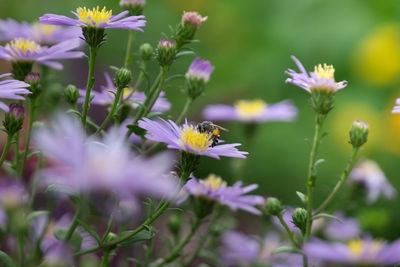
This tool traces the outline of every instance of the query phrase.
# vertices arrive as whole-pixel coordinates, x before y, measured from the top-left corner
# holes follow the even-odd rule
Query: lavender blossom
[[[392,113],[400,113],[400,98],[397,98],[395,103],[397,104],[393,107]]]
[[[353,218],[346,218],[342,212],[339,212],[333,215],[340,219],[340,221],[334,220],[329,220],[324,230],[325,236],[331,240],[344,241],[357,238],[361,235],[361,230],[360,225],[357,219]]]
[[[332,65],[323,64],[323,66],[320,64],[314,68],[314,72],[307,73],[307,72],[299,60],[296,57],[292,56],[291,57],[296,64],[300,71],[300,74],[291,69],[287,70],[286,72],[291,78],[286,79],[286,83],[291,83],[310,92],[313,90],[325,90],[329,92],[335,92],[346,87],[347,85],[347,81],[336,82],[334,78],[334,72],[335,70]]]
[[[171,120],[166,121],[160,118],[160,121],[154,121],[144,117],[138,124],[141,128],[147,130],[146,138],[154,141],[166,143],[169,148],[184,151],[202,156],[206,156],[218,159],[222,156],[240,158],[245,158],[248,153],[246,152],[240,151],[235,147],[241,145],[238,143],[212,146],[212,136],[211,134],[198,131],[195,125],[191,125],[185,122],[185,124],[179,127]]]
[[[45,25],[37,23],[18,22],[10,18],[6,20],[0,20],[0,41],[4,41],[8,42],[14,39],[19,38],[23,38],[30,39],[41,45],[53,45],[69,40],[76,38],[80,38],[82,36],[81,31],[77,28],[66,28],[57,26],[49,25]]]
[[[367,194],[367,199],[368,203],[372,203],[376,202],[378,198],[382,195],[387,198],[390,199],[394,198],[397,194],[395,188],[390,184],[385,175],[376,162],[371,160],[366,159],[361,161],[352,171],[349,176],[349,182],[356,185],[361,185],[366,190]]]
[[[0,81],[0,98],[8,99],[21,100],[25,100],[25,99],[22,95],[26,95],[32,93],[27,89],[30,85],[24,82],[16,80],[3,80],[5,81]],[[5,111],[9,113],[9,108],[5,103],[0,101],[0,108]],[[12,75],[9,73],[4,74],[0,75],[0,79]]]
[[[0,58],[13,62],[29,62],[36,63],[44,65],[57,69],[62,69],[63,67],[60,63],[53,61],[60,59],[66,59],[79,58],[84,56],[84,52],[74,51],[70,51],[80,46],[80,41],[76,39],[63,42],[53,46],[49,47],[45,46],[41,46],[34,41],[30,39],[21,38],[17,38],[12,41],[4,46],[0,46]]]
[[[170,170],[173,161],[169,154],[161,154],[149,159],[145,159],[134,154],[130,151],[129,146],[120,135],[118,130],[112,130],[104,141],[86,137],[80,124],[64,116],[59,116],[53,122],[53,129],[41,129],[34,133],[34,139],[38,147],[45,155],[56,164],[43,170],[44,184],[62,184],[70,187],[77,191],[99,191],[114,192],[123,197],[137,196],[146,194],[157,197],[173,197],[176,190],[177,185],[173,179],[162,176]]]
[[[198,180],[195,178],[190,179],[183,188],[189,195],[197,197],[204,197],[217,202],[223,205],[229,206],[232,210],[236,211],[238,208],[254,214],[259,215],[262,213],[254,206],[263,205],[265,201],[263,197],[256,195],[245,195],[245,194],[258,188],[258,185],[254,184],[244,187],[242,187],[242,182],[237,182],[232,186],[227,186],[225,181],[213,174],[212,174],[203,180]],[[181,203],[186,200],[188,196],[186,196],[178,202]]]
[[[239,100],[234,106],[224,105],[210,105],[205,108],[203,112],[203,117],[208,120],[217,121],[230,121],[253,122],[280,121],[293,121],[297,115],[297,108],[288,101],[283,101],[275,104],[267,105],[261,98],[256,100]]]
[[[346,265],[385,266],[393,266],[400,263],[400,239],[391,244],[378,240],[374,240],[367,238],[369,239],[355,239],[346,243],[332,242],[332,243],[316,239],[311,241],[304,246],[304,252],[311,258],[321,262],[323,266],[332,266],[328,264],[340,264],[340,266]]]
[[[111,105],[114,101],[117,90],[109,74],[105,72],[106,85],[100,87],[102,91],[91,91],[93,98],[90,105]],[[138,104],[143,104],[146,98],[145,92],[134,92],[132,88],[125,88],[122,96],[125,101],[131,104],[133,108],[137,108]],[[153,112],[165,112],[171,108],[171,103],[164,97],[165,93],[162,91],[159,98],[156,101],[152,109]],[[79,92],[81,97],[78,99],[78,103],[82,104],[84,103],[86,91],[80,88]]]
[[[140,28],[146,26],[146,21],[144,20],[145,16],[131,16],[124,18],[130,11],[124,11],[118,14],[119,15],[112,16],[112,10],[107,11],[105,7],[101,10],[98,7],[91,10],[86,8],[87,7],[81,8],[82,7],[77,8],[76,12],[71,12],[76,16],[76,20],[65,16],[53,14],[46,14],[39,18],[40,23],[49,25],[72,26],[85,27],[108,28],[115,28],[144,31]]]
[[[214,70],[215,67],[211,65],[210,61],[208,61],[204,60],[197,56],[191,64],[185,76],[189,80],[202,80],[206,84],[209,80],[211,75]]]

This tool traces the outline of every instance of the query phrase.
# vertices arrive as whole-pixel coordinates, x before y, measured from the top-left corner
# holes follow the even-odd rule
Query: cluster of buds
[[[190,66],[188,71],[185,76],[186,80],[186,94],[193,100],[202,94],[204,91],[206,83],[209,81],[212,72],[213,72],[214,68],[209,61],[205,61],[198,57],[197,56]]]
[[[24,119],[24,108],[18,104],[17,103],[13,103],[9,105],[9,112],[5,114],[5,118],[3,122],[3,128],[4,126],[6,132],[11,136],[13,135],[22,129],[22,127]]]
[[[176,42],[178,48],[182,47],[184,44],[192,40],[197,30],[201,25],[203,22],[207,20],[207,17],[203,17],[199,14],[196,12],[184,12],[181,23],[177,28],[174,35],[174,38]]]
[[[35,98],[39,95],[41,91],[40,82],[40,74],[38,73],[28,73],[25,78],[25,82],[30,85],[29,90],[33,93],[28,96],[31,98]]]
[[[125,9],[129,11],[131,16],[135,16],[142,15],[143,13],[143,9],[146,2],[145,0],[121,0],[120,2],[120,6]]]
[[[176,59],[177,49],[175,42],[167,39],[160,39],[158,43],[157,50],[156,52],[158,61],[161,67],[169,67],[174,61]]]
[[[369,131],[369,127],[368,123],[361,121],[356,120],[353,124],[351,129],[349,133],[350,139],[349,143],[350,142],[354,148],[358,148],[360,147],[367,142],[368,138]]]

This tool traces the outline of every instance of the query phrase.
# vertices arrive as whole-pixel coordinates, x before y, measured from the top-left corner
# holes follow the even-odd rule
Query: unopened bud
[[[125,68],[121,68],[116,72],[115,77],[115,81],[117,88],[121,88],[120,89],[127,87],[130,81],[131,81],[132,75],[131,71]]]
[[[201,25],[203,22],[207,20],[207,17],[201,17],[200,13],[194,12],[184,12],[183,16],[182,17],[182,23],[176,28],[174,37],[178,48],[182,47],[184,44],[192,40],[193,40],[195,34],[197,30]]]
[[[304,208],[296,208],[292,214],[292,219],[293,224],[297,227],[304,233],[306,230],[307,221],[308,213]]]
[[[120,2],[120,6],[125,9],[129,11],[131,16],[135,16],[142,15],[143,13],[143,8],[146,2],[145,0],[121,0]]]
[[[176,57],[177,49],[175,42],[172,41],[167,39],[161,39],[158,44],[157,49],[157,58],[161,67],[167,67],[171,65],[174,61]]]
[[[181,225],[181,216],[175,214],[171,216],[170,215],[168,222],[168,228],[172,234],[177,235],[179,232]]]
[[[153,47],[148,43],[145,43],[141,45],[139,49],[141,58],[143,61],[147,61],[151,59],[153,55],[154,51]]]
[[[282,209],[282,205],[280,201],[276,198],[272,197],[268,197],[266,203],[266,209],[268,213],[272,215],[277,216],[281,213]]]
[[[186,78],[186,93],[193,99],[194,99],[201,95],[204,91],[206,83],[209,81],[212,72],[213,72],[214,68],[209,61],[204,60],[197,56],[190,66],[185,76]]]
[[[3,125],[6,131],[9,135],[13,135],[22,129],[22,127],[24,119],[24,108],[18,104],[16,103],[11,103],[9,107],[9,112],[5,114],[5,119],[4,117]]]
[[[369,131],[369,126],[366,122],[356,120],[353,124],[353,125],[349,133],[350,137],[350,142],[354,148],[356,148],[360,147],[367,142]]]
[[[29,90],[33,93],[28,96],[28,97],[33,98],[38,96],[40,92],[40,74],[38,73],[28,73],[26,77],[25,78],[25,82],[29,84],[31,86],[27,89]]]
[[[72,85],[68,85],[64,91],[64,95],[67,102],[68,103],[73,106],[77,103],[77,99],[78,100],[80,96],[79,91],[76,87],[77,86]]]

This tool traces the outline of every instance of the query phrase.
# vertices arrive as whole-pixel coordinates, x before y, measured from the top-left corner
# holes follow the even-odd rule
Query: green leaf
[[[182,51],[184,52],[179,52],[176,56],[176,58],[178,58],[189,55],[194,55],[196,54],[192,51]]]
[[[80,249],[82,241],[82,237],[75,231],[72,235],[72,236],[69,242],[70,245],[73,250],[77,251]],[[54,235],[58,240],[62,241],[65,240],[65,237],[69,229],[67,228],[59,228],[61,229],[57,229],[54,231]]]
[[[70,109],[65,112],[70,113],[77,115],[80,119],[82,115],[81,114],[79,111],[72,109]]]
[[[44,215],[48,215],[49,212],[46,210],[38,210],[40,211],[35,211],[30,213],[27,217],[28,222],[30,222],[39,216]]]
[[[12,259],[4,252],[2,251],[0,251],[0,266],[5,267],[15,267],[16,265]]]
[[[128,246],[141,241],[152,239],[155,235],[155,231],[147,229],[144,229],[135,235],[131,238],[127,240],[122,243],[121,244],[125,246]],[[121,237],[128,235],[133,231],[126,231],[121,233]]]
[[[28,159],[36,155],[42,154],[41,153],[41,151],[36,151],[29,153],[27,156]]]
[[[303,203],[307,203],[307,201],[308,197],[306,195],[299,191],[296,191],[296,193],[300,199]]]
[[[144,135],[146,132],[147,131],[143,129],[136,125],[130,125],[126,126],[130,129],[132,129],[132,130],[136,135],[140,136],[144,136]]]
[[[72,188],[65,185],[53,184],[51,184],[46,188],[45,193],[49,194],[58,193],[63,193],[68,195],[72,201],[77,202],[79,201],[77,194]]]
[[[337,217],[333,215],[325,213],[320,213],[312,217],[312,220],[315,220],[320,218],[324,218],[332,220],[335,220],[342,223],[342,221]]]
[[[275,250],[270,254],[273,255],[274,255],[282,253],[286,253],[299,254],[303,254],[303,253],[300,249],[292,247],[284,246],[281,247]]]
[[[87,224],[78,218],[77,220],[79,225],[83,227],[94,239],[95,237],[95,239],[99,245],[101,244],[101,240],[98,234]]]

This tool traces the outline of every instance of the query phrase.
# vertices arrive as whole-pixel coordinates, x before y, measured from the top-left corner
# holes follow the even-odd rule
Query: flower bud
[[[121,0],[120,2],[120,6],[125,9],[129,11],[131,16],[135,16],[142,15],[143,13],[143,8],[146,2],[145,0]]]
[[[9,135],[13,135],[22,129],[22,127],[24,119],[24,108],[18,104],[17,103],[13,103],[9,105],[9,112],[5,114],[5,117],[3,122],[3,126]]]
[[[181,25],[178,25],[178,26],[175,32],[175,36],[174,36],[178,49],[186,43],[192,40],[197,30],[201,25],[203,22],[207,20],[207,17],[201,17],[200,13],[194,12],[184,12]]]
[[[186,94],[193,99],[194,99],[201,95],[204,91],[206,83],[209,81],[212,72],[213,72],[214,68],[209,61],[203,60],[197,56],[190,66],[188,71],[185,76],[186,78]]]
[[[356,148],[360,147],[367,142],[369,130],[369,126],[366,122],[356,120],[353,124],[353,125],[349,133],[350,137],[350,142],[354,148]]]
[[[170,215],[168,222],[168,228],[173,235],[178,235],[181,225],[181,216],[175,214],[171,216]]]
[[[116,72],[115,77],[115,81],[117,88],[121,89],[127,87],[130,81],[131,81],[132,75],[131,71],[125,68],[121,68]]]
[[[151,59],[153,55],[154,51],[153,47],[148,43],[145,43],[140,46],[139,50],[141,58],[143,61],[147,61]]]
[[[157,58],[161,67],[167,67],[171,65],[174,61],[176,57],[177,49],[175,42],[172,41],[167,39],[161,39],[158,44],[156,54],[157,52]]]
[[[25,82],[29,84],[30,86],[28,89],[33,93],[29,95],[28,96],[28,97],[33,98],[37,97],[41,91],[40,84],[40,74],[38,73],[28,73],[25,78]]]
[[[277,216],[281,213],[282,209],[282,205],[280,201],[276,198],[272,197],[269,197],[266,202],[266,209],[268,213],[272,215]]]
[[[320,90],[315,90],[311,89],[311,105],[315,112],[316,112],[320,114],[325,115],[329,113],[329,111],[333,109],[334,97],[335,91],[325,90],[318,89]]]
[[[65,89],[64,92],[64,96],[67,102],[68,103],[72,106],[76,106],[75,105],[80,96],[79,91],[76,87],[77,86],[72,85],[68,85]]]
[[[307,210],[306,210],[303,208],[296,208],[292,214],[292,221],[295,226],[299,228],[302,232],[303,234],[306,230],[307,220],[308,214]]]

